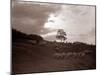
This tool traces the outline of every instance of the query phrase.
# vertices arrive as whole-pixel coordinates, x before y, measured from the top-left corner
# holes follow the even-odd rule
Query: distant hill
[[[35,34],[31,34],[29,35],[19,31],[14,29],[12,29],[12,42],[14,42],[20,40],[36,40],[38,43],[41,39],[42,40],[44,39],[40,36]]]

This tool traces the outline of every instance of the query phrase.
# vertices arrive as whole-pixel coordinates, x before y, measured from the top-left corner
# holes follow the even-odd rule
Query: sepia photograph
[[[22,74],[28,74],[35,73],[50,72],[69,71],[89,70],[96,69],[96,6],[94,5],[85,5],[77,4],[57,3],[43,2],[27,1],[27,2],[23,0],[12,0],[11,5],[11,23],[12,51],[12,73],[13,75]]]

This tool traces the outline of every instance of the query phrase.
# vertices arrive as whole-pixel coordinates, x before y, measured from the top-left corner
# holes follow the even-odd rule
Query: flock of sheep
[[[71,51],[69,52],[63,52],[65,51],[61,52],[57,52],[57,49],[59,51],[60,50],[58,46],[56,49],[55,47],[56,52],[53,54],[54,58],[59,59],[63,59],[69,57],[85,57],[83,56],[88,55],[92,53],[92,51],[90,50],[86,50],[78,52],[74,52],[76,51],[72,52]]]

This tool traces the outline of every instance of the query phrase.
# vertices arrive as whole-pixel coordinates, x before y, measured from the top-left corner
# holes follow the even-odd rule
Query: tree
[[[66,31],[65,33],[63,29],[59,29],[57,32],[56,38],[59,40],[61,40],[61,42],[67,41],[65,40],[67,39],[66,36],[67,36]]]

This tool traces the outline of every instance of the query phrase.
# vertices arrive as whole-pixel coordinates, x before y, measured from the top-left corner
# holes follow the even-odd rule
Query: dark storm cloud
[[[45,32],[45,34],[47,30],[48,32],[48,29],[44,29],[44,24],[47,20],[49,16],[49,14],[53,13],[59,9],[60,9],[60,7],[54,6],[49,6],[49,3],[48,5],[44,3],[39,3],[41,4],[37,3],[29,2],[24,2],[19,1],[15,2],[12,2],[12,27],[23,32],[28,33],[30,34],[35,33],[39,34]]]

